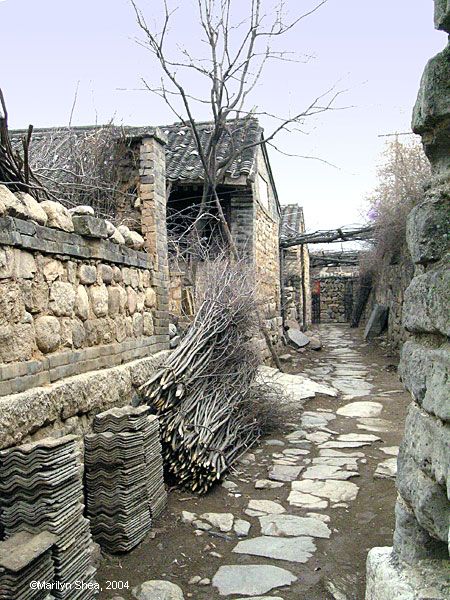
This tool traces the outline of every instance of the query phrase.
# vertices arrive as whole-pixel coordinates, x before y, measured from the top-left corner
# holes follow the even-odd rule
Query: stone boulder
[[[184,596],[180,587],[168,581],[160,580],[149,580],[132,589],[133,596],[139,600],[184,600]]]
[[[95,216],[95,214],[94,210],[92,206],[84,205],[79,205],[69,209],[69,212],[73,215],[86,215]]]
[[[43,209],[38,201],[29,194],[24,192],[16,192],[15,194],[18,199],[25,207],[28,212],[28,218],[43,226],[47,225],[48,218],[46,213]]]
[[[112,232],[108,226],[108,239],[112,242],[120,245],[124,245],[125,243],[125,239],[123,235],[120,232],[114,225],[110,224],[113,228]]]
[[[322,349],[322,343],[319,337],[315,336],[308,335],[307,337],[309,338],[309,343],[308,348],[312,350],[318,351]]]
[[[105,239],[108,237],[106,224],[104,220],[87,214],[83,214],[79,215],[74,215],[72,219],[74,230],[77,234],[87,237],[99,239]]]
[[[143,237],[138,233],[129,229],[127,226],[122,225],[118,227],[118,231],[120,232],[124,239],[127,246],[136,250],[142,250],[144,247],[145,241]]]
[[[58,202],[47,200],[41,203],[42,209],[46,212],[48,219],[47,226],[69,232],[73,232],[74,228],[71,215],[68,209]]]
[[[0,214],[6,214],[10,216],[15,217],[22,219],[29,219],[29,211],[26,205],[4,185],[0,185]]]
[[[36,342],[39,349],[44,353],[52,352],[58,348],[61,342],[60,329],[60,324],[57,318],[53,316],[40,316],[35,321]]]
[[[299,329],[289,328],[286,332],[286,337],[289,343],[296,348],[302,348],[306,346],[310,343],[310,339],[303,333]]]

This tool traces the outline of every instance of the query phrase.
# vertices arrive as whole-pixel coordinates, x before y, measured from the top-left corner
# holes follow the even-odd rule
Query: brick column
[[[153,283],[157,296],[157,310],[155,314],[155,335],[167,335],[168,341],[169,281],[166,212],[165,146],[167,141],[164,135],[160,130],[156,129],[154,133],[142,139],[140,149],[139,194],[141,202],[141,222],[142,234],[145,240],[147,252],[151,256],[154,268],[153,275]]]

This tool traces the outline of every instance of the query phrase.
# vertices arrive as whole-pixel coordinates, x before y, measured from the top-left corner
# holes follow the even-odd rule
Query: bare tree
[[[204,184],[199,216],[205,212],[210,201],[215,204],[226,239],[233,254],[237,258],[237,251],[224,215],[217,192],[217,187],[224,179],[231,164],[245,151],[262,144],[274,145],[274,138],[282,131],[301,128],[307,117],[322,113],[334,107],[335,100],[342,93],[332,88],[312,101],[307,107],[288,117],[270,114],[255,107],[248,111],[247,105],[252,92],[262,77],[267,64],[273,60],[297,62],[292,53],[274,49],[274,42],[292,30],[304,19],[317,11],[328,0],[319,0],[311,10],[289,20],[286,15],[285,0],[277,0],[277,5],[268,13],[264,8],[264,0],[249,0],[247,14],[243,20],[237,21],[234,10],[236,4],[231,0],[197,0],[198,16],[207,50],[206,56],[195,57],[187,47],[176,50],[179,46],[171,39],[171,24],[175,9],[169,8],[168,0],[163,0],[163,20],[159,29],[150,26],[136,0],[130,0],[135,12],[138,25],[144,35],[144,39],[139,41],[154,57],[162,72],[160,83],[156,86],[143,80],[146,89],[161,97],[180,121],[191,129],[204,172]],[[250,143],[238,144],[235,135],[236,121],[250,115],[270,117],[276,122],[273,129],[261,138]],[[198,105],[209,108],[211,112],[212,130],[207,143],[203,145],[195,116]],[[228,140],[228,150],[223,157],[218,153],[222,140]],[[203,87],[205,95],[198,94],[195,90]]]

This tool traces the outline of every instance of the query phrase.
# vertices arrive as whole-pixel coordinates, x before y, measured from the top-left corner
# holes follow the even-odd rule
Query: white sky
[[[251,104],[258,104],[262,109],[283,114],[298,112],[317,95],[336,84],[337,89],[348,90],[340,104],[354,106],[348,110],[328,113],[308,124],[308,135],[285,134],[276,142],[285,152],[320,157],[339,167],[335,169],[320,162],[286,157],[271,151],[271,163],[282,204],[297,202],[304,206],[307,229],[329,228],[361,221],[365,196],[375,184],[375,171],[384,142],[377,135],[410,129],[410,116],[426,60],[445,47],[445,34],[433,30],[433,2],[429,0],[330,0],[320,10],[299,25],[283,42],[283,48],[316,57],[307,63],[278,63],[269,67],[261,84],[254,92]],[[0,84],[6,97],[11,128],[24,127],[31,123],[36,127],[63,125],[68,123],[75,90],[79,80],[78,97],[72,123],[81,125],[109,121],[113,116],[117,123],[142,125],[168,123],[176,120],[161,100],[146,92],[133,90],[140,87],[140,77],[157,82],[158,70],[150,55],[133,41],[138,32],[128,0],[0,0]],[[197,30],[194,0],[180,0],[173,31],[177,44],[201,49]],[[312,0],[286,0],[291,16],[298,14],[313,5]],[[150,19],[161,0],[141,0],[140,4]],[[234,0],[238,13],[243,13],[251,0]]]

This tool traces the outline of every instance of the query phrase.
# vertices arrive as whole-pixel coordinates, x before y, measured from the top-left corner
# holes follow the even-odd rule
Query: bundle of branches
[[[21,151],[17,150],[11,141],[8,126],[8,114],[4,97],[0,88],[0,184],[5,184],[13,191],[24,191],[29,193],[38,198],[40,194],[48,198],[48,194],[37,177],[30,167],[29,156],[29,150],[33,127],[30,125],[27,131],[19,140]]]
[[[260,359],[253,342],[255,331],[256,307],[250,278],[243,264],[217,260],[208,266],[203,297],[194,321],[182,342],[158,371],[142,387],[146,401],[154,407],[160,419],[165,462],[168,469],[180,485],[200,494],[206,492],[259,437],[262,431],[261,415],[268,415],[264,405],[264,394],[253,388]]]

